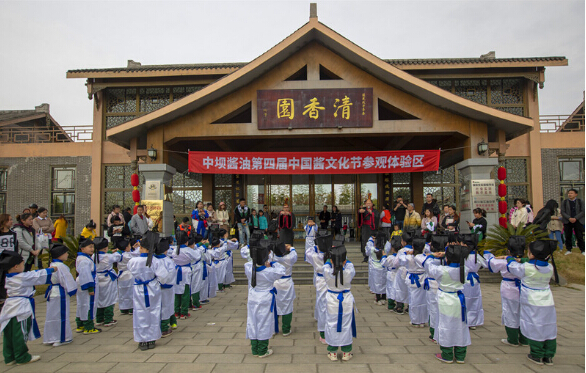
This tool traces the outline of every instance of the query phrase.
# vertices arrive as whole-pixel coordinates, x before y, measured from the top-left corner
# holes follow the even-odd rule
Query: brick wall
[[[542,148],[541,151],[542,165],[543,201],[544,205],[549,199],[560,201],[560,181],[558,158],[571,157],[577,157],[579,156],[584,157],[585,153],[584,148],[550,149]]]
[[[75,197],[75,233],[79,234],[85,225],[90,220],[91,156],[82,157],[25,157],[0,159],[0,167],[7,168],[7,201],[6,212],[11,214],[13,218],[32,203],[36,203],[40,207],[51,209],[51,168],[57,166],[76,166]]]

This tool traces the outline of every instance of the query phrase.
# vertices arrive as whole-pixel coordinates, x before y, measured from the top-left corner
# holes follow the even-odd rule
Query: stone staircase
[[[350,242],[345,244],[348,252],[347,257],[355,266],[356,274],[352,282],[354,284],[368,284],[368,263],[362,263],[363,258],[360,249],[360,244],[356,242]],[[293,268],[293,272],[292,276],[293,280],[296,285],[309,285],[313,284],[313,267],[308,263],[304,261],[304,245],[299,243],[296,250],[299,258]],[[248,284],[244,271],[244,266],[245,260],[241,257],[239,252],[234,252],[234,270],[235,284]],[[499,283],[502,279],[500,275],[491,273],[486,269],[480,269],[479,274],[481,283]]]

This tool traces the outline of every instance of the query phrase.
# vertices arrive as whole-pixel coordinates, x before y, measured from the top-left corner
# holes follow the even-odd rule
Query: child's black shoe
[[[545,363],[543,363],[541,358],[538,358],[534,357],[530,354],[527,355],[528,360],[532,362],[537,365],[542,365]]]
[[[145,351],[148,350],[148,343],[146,342],[140,342],[139,345],[139,347],[141,351]]]
[[[544,357],[542,360],[544,364],[550,366],[554,365],[553,363],[553,359],[551,358]]]

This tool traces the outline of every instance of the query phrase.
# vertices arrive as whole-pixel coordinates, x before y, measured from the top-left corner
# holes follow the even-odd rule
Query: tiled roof
[[[563,61],[567,58],[555,56],[553,57],[533,57],[511,58],[445,58],[423,59],[384,59],[384,61],[392,65],[398,66],[411,65],[424,65],[428,64],[432,65],[443,64],[468,64],[472,63],[483,64],[515,62],[531,62],[554,61]]]
[[[406,66],[411,65],[466,64],[485,64],[515,62],[532,62],[555,61],[563,61],[567,58],[559,56],[552,57],[534,57],[512,58],[445,58],[423,59],[383,59],[383,61],[400,68]],[[248,64],[247,62],[236,62],[234,63],[218,63],[196,64],[175,64],[153,65],[146,65],[131,67],[100,68],[88,69],[69,70],[68,73],[114,72],[133,72],[156,71],[191,70],[233,69],[238,69]]]
[[[44,114],[34,110],[0,110],[0,122],[12,120],[17,119],[24,118],[39,114]]]

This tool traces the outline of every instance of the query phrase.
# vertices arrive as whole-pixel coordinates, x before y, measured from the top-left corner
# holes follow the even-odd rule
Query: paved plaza
[[[482,284],[486,324],[472,332],[472,344],[468,349],[465,365],[444,365],[433,357],[440,350],[428,337],[428,330],[409,327],[409,316],[391,313],[384,307],[373,304],[373,297],[365,285],[359,284],[352,288],[357,304],[357,337],[353,343],[354,358],[347,362],[330,362],[326,355],[326,346],[319,343],[313,313],[315,293],[312,285],[295,286],[297,294],[293,322],[293,332],[289,337],[275,336],[269,343],[275,354],[265,359],[251,356],[250,343],[245,338],[247,286],[237,285],[216,297],[200,311],[194,312],[189,320],[179,320],[179,328],[168,338],[159,340],[154,350],[140,351],[133,339],[131,316],[122,316],[116,311],[118,325],[103,329],[102,334],[92,335],[74,334],[74,343],[60,347],[44,346],[41,339],[29,343],[30,353],[42,355],[40,362],[18,367],[0,366],[0,372],[139,372],[143,373],[158,372],[272,372],[337,372],[437,372],[443,369],[455,372],[512,372],[517,373],[555,371],[567,373],[584,371],[585,354],[584,307],[584,287],[576,286],[553,289],[558,317],[558,348],[553,367],[535,366],[525,358],[529,348],[513,348],[503,345],[499,340],[505,337],[504,329],[500,324],[500,300],[498,284]],[[37,314],[41,331],[44,325],[46,303],[40,295],[37,299]],[[75,314],[75,296],[72,305],[72,322]]]

